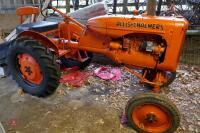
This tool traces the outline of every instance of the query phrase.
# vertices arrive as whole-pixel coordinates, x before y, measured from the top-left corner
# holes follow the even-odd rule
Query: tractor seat
[[[30,30],[38,32],[45,32],[59,28],[58,27],[58,22],[57,22],[41,21],[40,22],[30,23],[18,25],[16,28],[17,33],[21,33],[21,32]]]

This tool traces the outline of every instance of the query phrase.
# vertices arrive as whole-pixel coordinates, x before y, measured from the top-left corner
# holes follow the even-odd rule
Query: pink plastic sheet
[[[94,69],[94,74],[102,79],[107,80],[111,80],[116,81],[120,79],[121,79],[121,74],[122,76],[121,71],[121,70],[117,68],[112,68],[104,67],[101,67],[97,68],[95,71]]]

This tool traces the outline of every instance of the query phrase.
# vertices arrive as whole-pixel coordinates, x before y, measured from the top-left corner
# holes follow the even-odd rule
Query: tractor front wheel
[[[26,38],[21,38],[12,42],[12,43],[8,51],[7,60],[8,67],[13,78],[24,90],[26,92],[33,95],[41,97],[47,96],[53,93],[57,88],[59,84],[60,75],[59,72],[59,67],[56,63],[56,57],[52,51],[45,47],[37,41],[32,39]]]
[[[133,129],[140,133],[173,133],[178,127],[180,123],[180,116],[179,112],[177,108],[169,99],[162,96],[158,94],[150,93],[143,93],[145,94],[141,94],[137,95],[131,99],[129,101],[126,107],[126,114],[128,121],[128,122]]]

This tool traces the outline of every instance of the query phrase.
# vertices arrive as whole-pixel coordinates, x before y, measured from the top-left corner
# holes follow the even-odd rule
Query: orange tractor
[[[153,88],[154,93],[146,93],[134,96],[128,103],[126,109],[126,115],[129,123],[136,131],[144,133],[170,133],[175,131],[179,125],[180,121],[180,116],[177,107],[168,99],[155,92],[159,92],[160,88],[168,85],[174,80],[182,46],[184,41],[185,35],[187,29],[188,23],[184,18],[178,17],[164,17],[150,16],[145,14],[139,15],[105,15],[89,19],[86,25],[83,25],[57,9],[53,7],[49,6],[49,8],[60,14],[63,18],[63,22],[58,23],[45,21],[22,24],[16,27],[17,37],[11,43],[7,53],[7,62],[11,75],[24,90],[26,92],[36,96],[43,97],[52,94],[58,87],[60,78],[59,65],[56,60],[61,60],[65,65],[71,67],[78,64],[80,68],[83,68],[89,64],[92,58],[92,53],[99,53],[104,55],[116,62],[125,66],[126,70],[127,70],[141,79],[141,82],[148,86]],[[33,18],[32,20],[35,21],[35,17],[39,14],[39,9],[36,7],[22,7],[17,9],[17,15],[21,16],[20,18],[21,24],[23,21],[23,16],[32,14]],[[130,68],[134,67],[142,70],[141,74]]]

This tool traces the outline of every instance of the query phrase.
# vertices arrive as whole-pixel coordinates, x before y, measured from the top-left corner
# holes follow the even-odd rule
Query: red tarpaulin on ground
[[[88,77],[92,75],[92,73],[88,72],[74,71],[76,72],[71,73],[61,76],[60,83],[66,83],[71,86],[76,87],[80,87],[84,84]]]

